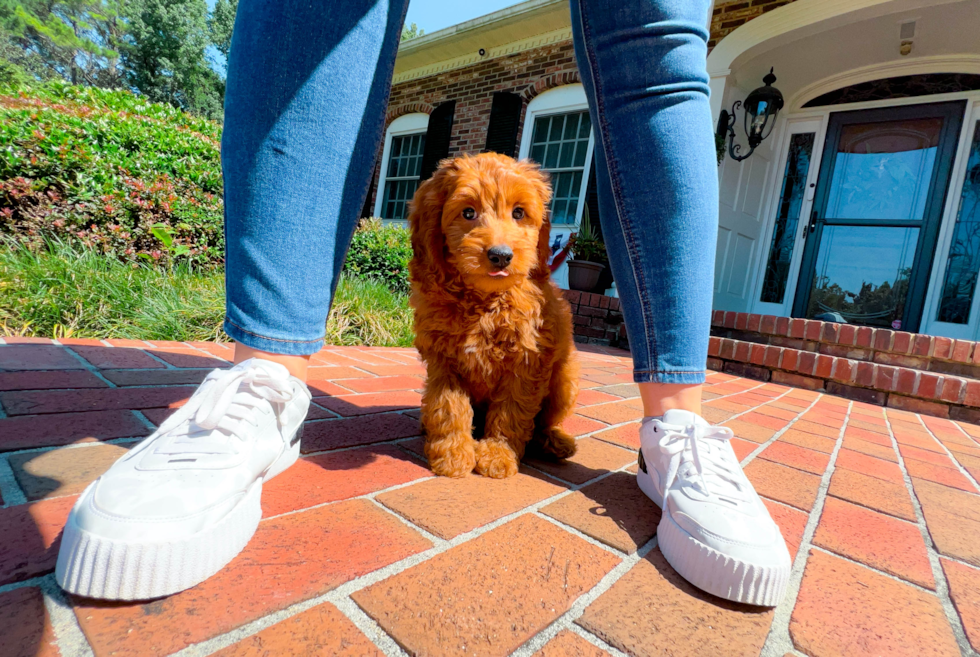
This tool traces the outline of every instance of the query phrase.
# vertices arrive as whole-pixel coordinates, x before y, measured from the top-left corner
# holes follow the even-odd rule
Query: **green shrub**
[[[362,220],[353,237],[344,267],[344,272],[356,277],[377,280],[395,292],[406,294],[409,290],[408,265],[412,252],[409,230],[396,225],[384,225],[380,219]]]
[[[224,244],[218,124],[188,115],[168,105],[150,103],[126,91],[73,86],[60,81],[24,85],[0,97],[0,232],[15,235],[22,244],[41,249],[46,239],[54,238],[123,260],[168,263],[175,253],[184,252],[183,258],[202,266],[221,263]],[[164,233],[172,238],[169,247],[159,238]]]
[[[59,241],[130,263],[156,264],[167,270],[177,261],[210,268],[222,265],[224,253],[222,186],[219,149],[221,125],[123,91],[69,85],[60,80],[29,84],[11,75],[13,89],[0,83],[0,234],[12,235],[18,243],[42,251],[49,240]],[[382,225],[380,220],[367,220],[356,230],[344,271],[348,276],[377,280],[399,294],[408,292],[407,264],[412,253],[407,229]]]

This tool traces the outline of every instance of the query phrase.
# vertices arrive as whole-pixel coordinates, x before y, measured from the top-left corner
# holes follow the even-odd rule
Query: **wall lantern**
[[[765,138],[769,136],[775,124],[777,114],[784,104],[781,92],[771,85],[777,80],[772,69],[763,79],[765,85],[752,91],[744,101],[735,101],[730,112],[722,110],[718,121],[716,134],[719,142],[723,145],[725,138],[729,139],[729,154],[732,159],[739,162],[748,158]],[[738,155],[742,147],[734,142],[735,136],[734,125],[736,121],[735,111],[741,104],[744,108],[744,126],[750,149],[745,155]]]

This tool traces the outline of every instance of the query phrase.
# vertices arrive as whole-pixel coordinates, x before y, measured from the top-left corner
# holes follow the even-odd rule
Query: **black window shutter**
[[[369,181],[365,199],[360,216],[362,218],[369,218],[373,216],[374,205],[372,202],[372,198],[371,191],[378,177],[380,161],[380,155],[378,161],[372,169],[372,175]],[[384,191],[379,189],[377,193],[380,194]]]
[[[493,96],[486,142],[484,150],[500,153],[512,157],[516,157],[517,141],[520,124],[520,118],[523,107],[523,101],[520,95],[508,92],[495,92]]]
[[[448,156],[456,101],[452,100],[443,103],[434,109],[429,118],[422,161],[420,167],[420,182],[428,179],[435,171],[440,161]]]

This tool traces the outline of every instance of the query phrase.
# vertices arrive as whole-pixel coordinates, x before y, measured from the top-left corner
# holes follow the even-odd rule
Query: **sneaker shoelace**
[[[249,425],[256,428],[258,424],[252,411],[264,403],[286,403],[295,395],[288,380],[277,376],[260,367],[250,367],[245,369],[215,370],[210,373],[189,401],[159,427],[158,435],[170,438],[159,442],[154,451],[158,454],[185,457],[181,461],[192,460],[193,456],[238,454],[237,443],[245,441],[252,432],[243,430]]]
[[[747,500],[746,490],[742,480],[739,464],[732,461],[725,444],[734,437],[732,430],[726,427],[690,425],[679,427],[657,422],[664,434],[659,441],[660,451],[669,456],[670,460],[664,491],[665,500],[675,479],[680,476],[705,496],[714,496],[738,505]]]

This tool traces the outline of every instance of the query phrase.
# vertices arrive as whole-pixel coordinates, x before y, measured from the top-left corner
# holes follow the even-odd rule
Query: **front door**
[[[965,102],[952,102],[831,114],[813,209],[804,236],[806,241],[793,309],[793,316],[914,331],[918,329]]]

